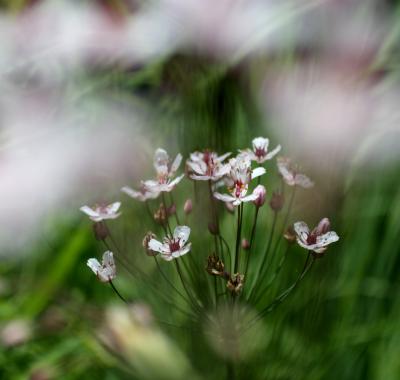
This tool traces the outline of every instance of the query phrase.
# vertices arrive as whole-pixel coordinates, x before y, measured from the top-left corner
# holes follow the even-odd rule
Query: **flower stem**
[[[128,302],[126,300],[120,293],[115,286],[111,280],[109,280],[109,283],[111,287],[117,295],[123,302],[127,304]]]
[[[187,287],[180,269],[179,264],[177,260],[174,260],[177,271],[183,287],[188,297],[191,302],[193,307],[198,310],[199,310],[199,306],[198,305],[194,300],[192,296]]]
[[[241,237],[242,219],[243,207],[243,203],[241,203],[238,207],[237,229],[236,244],[235,253],[234,272],[232,273],[237,273],[238,269],[240,265],[240,241]]]
[[[258,215],[259,211],[259,207],[256,207],[254,216],[253,225],[252,227],[250,239],[248,253],[246,259],[246,265],[244,275],[245,281],[246,279],[247,273],[249,265],[251,252],[252,247],[254,239],[257,222]]]

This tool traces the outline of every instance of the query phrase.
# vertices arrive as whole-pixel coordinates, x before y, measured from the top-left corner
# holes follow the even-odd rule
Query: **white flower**
[[[253,161],[255,161],[260,164],[266,162],[264,161],[270,160],[281,150],[281,146],[279,145],[274,149],[268,153],[269,140],[268,138],[258,137],[252,140],[252,144],[253,150],[248,149],[243,152]]]
[[[144,202],[150,199],[154,199],[158,197],[160,193],[158,192],[149,191],[143,183],[139,191],[137,191],[127,186],[122,187],[121,190],[123,192],[134,199]]]
[[[306,249],[313,251],[318,254],[322,253],[326,250],[328,245],[339,240],[337,233],[333,231],[329,231],[330,227],[330,223],[328,218],[323,218],[319,223],[317,227],[310,231],[306,223],[301,221],[294,224],[294,229],[296,233],[297,237],[297,241],[300,246]]]
[[[87,266],[93,271],[101,282],[108,282],[112,280],[116,277],[116,268],[112,251],[106,251],[103,256],[101,265],[98,260],[94,258],[90,258],[87,262]]]
[[[190,228],[186,226],[177,226],[174,231],[173,237],[169,236],[165,237],[162,242],[155,239],[151,239],[148,244],[148,248],[153,251],[160,253],[162,258],[167,261],[170,261],[186,254],[190,251],[191,247],[191,243],[187,243],[190,233]]]
[[[214,193],[214,197],[222,201],[232,203],[235,207],[243,202],[253,201],[256,200],[259,196],[257,192],[249,195],[247,195],[249,184],[251,180],[262,175],[267,171],[263,168],[259,167],[253,170],[251,168],[251,162],[247,154],[240,153],[236,158],[229,159],[230,171],[228,176],[226,179],[226,184],[230,194],[223,194],[216,192]]]
[[[287,184],[291,186],[299,186],[305,188],[310,188],[314,186],[314,182],[310,180],[310,178],[303,174],[298,173],[296,167],[292,164],[290,159],[285,157],[279,157],[277,160],[277,166],[280,173]]]
[[[157,176],[157,180],[151,180],[143,181],[142,184],[149,192],[157,193],[164,192],[168,192],[172,191],[175,186],[181,181],[184,175],[179,176],[172,180],[176,172],[179,167],[182,160],[182,155],[179,153],[171,164],[170,159],[166,151],[160,148],[158,148],[155,153],[154,158],[154,166],[156,170]]]
[[[90,219],[95,222],[99,222],[103,220],[111,219],[115,219],[122,213],[117,213],[121,205],[121,202],[115,202],[109,205],[95,205],[94,207],[90,207],[86,205],[81,207],[80,210],[89,216]]]
[[[189,173],[189,178],[196,180],[202,180],[206,181],[210,180],[215,182],[219,180],[230,172],[230,165],[221,163],[232,153],[227,153],[219,157],[216,152],[208,151],[203,152],[196,152],[192,153],[186,163]]]

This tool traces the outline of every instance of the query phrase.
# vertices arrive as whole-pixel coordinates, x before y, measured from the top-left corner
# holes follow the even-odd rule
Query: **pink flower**
[[[95,222],[98,222],[109,219],[115,219],[122,213],[118,213],[119,207],[120,209],[121,203],[119,202],[115,202],[109,205],[96,205],[93,207],[86,206],[86,205],[81,207],[80,210],[89,216],[90,219]]]
[[[155,153],[154,158],[154,166],[156,170],[157,176],[157,180],[151,180],[143,181],[142,185],[150,192],[157,193],[164,192],[168,192],[172,191],[177,184],[181,181],[184,175],[179,176],[174,179],[173,178],[176,172],[179,167],[182,160],[181,154],[178,154],[172,163],[166,151],[160,148],[158,148]]]
[[[210,180],[215,182],[219,180],[223,177],[229,173],[230,168],[229,164],[225,164],[221,163],[232,153],[227,153],[221,156],[218,156],[217,153],[209,151],[202,152],[196,152],[192,153],[186,163],[189,173],[189,178],[196,180],[202,180],[206,181]]]
[[[232,158],[229,162],[230,170],[228,177],[226,179],[226,184],[230,194],[223,194],[216,192],[214,193],[214,197],[222,201],[232,203],[235,207],[243,202],[253,201],[258,198],[258,194],[255,193],[248,195],[247,194],[250,181],[255,178],[262,175],[266,172],[264,168],[260,167],[253,170],[251,168],[251,162],[246,154],[241,153],[236,158]]]
[[[264,161],[270,160],[281,150],[281,146],[279,144],[276,148],[269,152],[268,150],[269,142],[269,138],[258,137],[252,140],[252,144],[253,150],[248,149],[243,152],[253,161],[255,161],[260,164],[266,162]]]
[[[101,265],[98,260],[94,258],[90,258],[87,262],[87,266],[93,271],[101,282],[108,282],[112,280],[116,277],[116,268],[112,251],[106,251],[103,256]]]
[[[182,256],[186,254],[190,251],[191,247],[191,243],[187,243],[190,233],[190,228],[186,226],[177,226],[175,229],[172,237],[170,236],[165,237],[162,242],[155,239],[151,239],[148,244],[148,249],[155,252],[159,252],[164,260],[169,261]]]
[[[137,191],[127,186],[122,187],[121,190],[123,192],[132,198],[138,200],[142,202],[144,202],[150,199],[154,199],[158,197],[160,193],[158,192],[149,191],[144,184],[142,184],[139,191]]]
[[[310,178],[303,174],[298,173],[296,167],[292,163],[290,159],[285,157],[279,157],[277,160],[277,166],[280,173],[286,183],[290,186],[299,186],[305,188],[310,188],[314,186],[314,182],[310,180]]]
[[[323,218],[319,223],[317,227],[310,231],[306,223],[301,221],[294,224],[294,229],[297,236],[297,242],[300,246],[304,248],[312,251],[318,254],[322,254],[326,250],[328,245],[339,240],[338,235],[333,231],[329,231],[330,227],[330,223],[328,218]]]

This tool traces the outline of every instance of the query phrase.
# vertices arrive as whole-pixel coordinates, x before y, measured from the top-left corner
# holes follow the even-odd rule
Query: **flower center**
[[[257,147],[255,150],[255,155],[259,158],[261,158],[265,156],[266,154],[265,148],[263,147]]]
[[[179,251],[181,247],[180,246],[180,239],[171,239],[169,242],[169,246],[171,253],[174,252]]]
[[[307,240],[307,244],[310,245],[316,244],[317,239],[317,235],[312,233],[308,235]]]

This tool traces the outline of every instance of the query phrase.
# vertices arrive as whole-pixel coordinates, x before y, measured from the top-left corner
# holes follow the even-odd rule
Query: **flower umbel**
[[[163,243],[155,239],[151,239],[148,244],[148,248],[152,251],[160,253],[162,258],[167,261],[170,261],[186,254],[190,251],[191,247],[191,243],[187,243],[190,233],[190,228],[186,226],[177,226],[174,231],[173,236],[167,236],[163,239]]]
[[[339,240],[339,237],[335,231],[329,231],[330,227],[330,223],[328,218],[323,218],[319,223],[317,227],[310,232],[309,228],[306,223],[301,221],[294,224],[294,229],[297,236],[297,242],[300,246],[304,248],[313,251],[316,255],[313,256],[320,257],[326,250],[328,245]]]
[[[116,268],[112,251],[106,251],[103,256],[101,265],[98,260],[94,258],[90,258],[87,262],[87,266],[97,275],[98,279],[102,282],[109,282],[116,277]]]
[[[95,205],[94,207],[90,207],[86,205],[81,207],[80,210],[89,216],[90,219],[95,222],[98,222],[109,219],[116,219],[122,213],[118,213],[119,207],[120,209],[121,203],[119,202],[115,202],[108,205]]]

